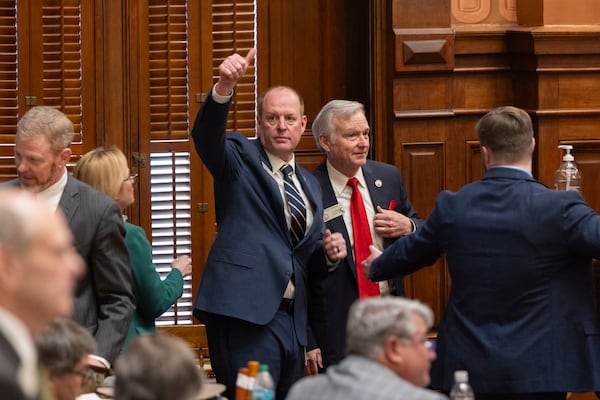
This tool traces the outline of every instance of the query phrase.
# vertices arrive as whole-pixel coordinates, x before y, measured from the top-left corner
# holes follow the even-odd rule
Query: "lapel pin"
[[[379,188],[382,187],[383,184],[381,180],[380,179],[376,179],[378,180],[375,180],[375,186]]]

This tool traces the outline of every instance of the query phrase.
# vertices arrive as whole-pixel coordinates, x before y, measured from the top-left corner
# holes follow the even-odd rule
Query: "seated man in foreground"
[[[393,297],[374,297],[355,302],[350,309],[346,331],[347,337],[346,357],[341,363],[328,368],[326,373],[315,377],[305,377],[293,386],[286,400],[321,399],[397,399],[432,400],[445,399],[445,395],[423,388],[430,383],[429,369],[435,355],[432,345],[427,339],[427,333],[433,323],[433,313],[429,307],[415,300]]]

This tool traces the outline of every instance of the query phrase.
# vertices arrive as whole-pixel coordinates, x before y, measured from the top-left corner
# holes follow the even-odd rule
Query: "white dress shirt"
[[[37,198],[41,199],[47,203],[51,210],[55,211],[58,207],[62,194],[67,183],[68,177],[68,173],[65,167],[62,177],[54,184],[41,192],[37,193]]]
[[[354,253],[354,239],[352,222],[350,208],[352,189],[348,184],[349,178],[337,170],[327,161],[326,166],[331,184],[338,202],[343,209],[343,218],[348,234],[350,245],[346,248]],[[376,234],[373,221],[376,212],[361,167],[354,176],[358,181],[358,187],[363,200],[369,224],[373,244],[378,248],[383,249],[384,240],[380,235]],[[390,293],[389,285],[387,281],[379,282],[381,295]]]

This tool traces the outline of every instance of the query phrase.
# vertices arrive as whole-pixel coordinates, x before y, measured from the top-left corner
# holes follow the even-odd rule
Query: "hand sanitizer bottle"
[[[554,190],[573,190],[581,193],[582,176],[574,160],[574,156],[570,153],[574,146],[570,145],[559,145],[558,148],[566,150],[563,157],[563,161],[555,173],[554,180]]]

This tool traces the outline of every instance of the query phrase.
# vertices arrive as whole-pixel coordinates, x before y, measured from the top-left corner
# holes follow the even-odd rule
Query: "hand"
[[[409,218],[402,214],[393,210],[385,210],[379,206],[377,206],[377,212],[374,217],[373,222],[376,233],[385,238],[395,238],[409,234],[413,232],[413,226],[411,221]]]
[[[346,244],[342,234],[338,232],[333,233],[328,229],[326,229],[323,239],[323,248],[328,258],[331,262],[335,263],[339,262],[345,258],[347,254]]]
[[[172,261],[171,264],[172,268],[178,269],[184,277],[191,274],[192,272],[192,266],[191,259],[186,255]]]
[[[318,375],[318,368],[323,368],[321,352],[319,348],[306,352],[305,372],[305,375],[307,376]]]
[[[369,276],[369,273],[371,265],[373,260],[379,256],[383,252],[376,247],[377,246],[371,245],[370,244],[369,249],[371,252],[370,256],[368,258],[361,262],[361,265],[363,269],[363,274],[368,280]]]
[[[227,96],[231,94],[238,81],[243,77],[247,69],[255,57],[256,49],[252,47],[245,57],[243,57],[237,53],[229,56],[219,65],[219,79],[215,87],[215,91],[220,95]]]

